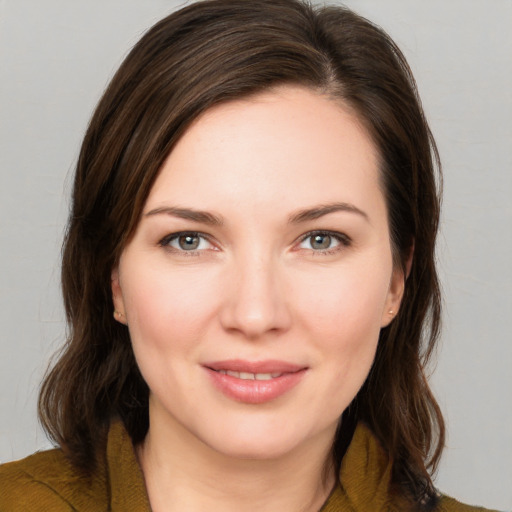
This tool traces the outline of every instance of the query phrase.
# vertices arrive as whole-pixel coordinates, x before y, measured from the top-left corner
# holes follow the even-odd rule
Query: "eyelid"
[[[351,238],[344,233],[336,231],[325,229],[316,229],[308,232],[300,236],[300,242],[312,236],[317,235],[326,235],[331,236],[343,243],[351,243]]]
[[[176,253],[186,255],[198,255],[203,252],[209,250],[218,250],[218,247],[213,243],[210,235],[202,232],[190,230],[184,230],[182,231],[170,233],[159,240],[158,244],[164,248]],[[320,250],[301,248],[316,253],[321,254],[331,254],[351,245],[353,240],[344,233],[336,231],[317,229],[307,232],[300,236],[296,245],[300,244],[309,238],[318,235],[330,236],[340,243],[337,247]],[[186,235],[204,239],[213,247],[206,249],[201,249],[185,250],[172,247],[170,243],[180,237]],[[297,250],[302,250],[299,247]]]
[[[337,240],[340,244],[340,246],[328,249],[320,250],[308,249],[304,249],[320,254],[331,254],[346,247],[348,247],[352,244],[352,240],[349,236],[344,233],[336,231],[328,230],[317,229],[308,232],[300,236],[298,243],[300,244],[309,238],[316,235],[324,235],[329,236]]]
[[[188,255],[198,255],[202,252],[209,250],[218,250],[211,238],[208,234],[197,231],[189,230],[182,230],[184,231],[174,232],[169,234],[160,239],[158,243],[159,245],[168,250],[176,253]],[[178,249],[170,245],[171,242],[177,239],[182,236],[188,236],[186,235],[201,238],[207,241],[213,247],[206,249],[198,249],[188,250]]]

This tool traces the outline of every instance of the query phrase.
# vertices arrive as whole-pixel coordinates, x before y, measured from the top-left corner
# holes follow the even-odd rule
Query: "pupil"
[[[312,240],[311,244],[312,248],[317,249],[328,249],[331,243],[331,237],[328,235],[315,235]]]
[[[179,244],[181,249],[188,250],[193,250],[197,248],[199,244],[199,237],[191,235],[185,235],[179,237]]]

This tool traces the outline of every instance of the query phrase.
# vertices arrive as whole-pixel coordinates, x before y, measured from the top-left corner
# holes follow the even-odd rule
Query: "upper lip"
[[[278,360],[248,361],[237,359],[230,359],[232,360],[227,360],[204,363],[203,366],[216,371],[222,370],[231,371],[251,373],[255,374],[260,373],[294,373],[306,368],[307,367],[284,361]]]

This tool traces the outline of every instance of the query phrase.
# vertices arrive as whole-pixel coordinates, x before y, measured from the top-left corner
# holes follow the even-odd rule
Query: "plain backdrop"
[[[444,169],[444,204],[439,251],[439,264],[445,297],[444,327],[437,368],[431,380],[447,420],[448,442],[436,483],[445,492],[467,502],[503,509],[512,509],[512,31],[512,0],[351,0],[344,3],[386,29],[403,50],[415,74],[424,106],[440,148]],[[88,119],[107,82],[125,54],[146,29],[180,4],[169,0],[0,0],[0,461],[9,461],[50,445],[36,422],[36,401],[38,385],[52,353],[61,345],[65,334],[59,287],[59,255],[74,164]]]

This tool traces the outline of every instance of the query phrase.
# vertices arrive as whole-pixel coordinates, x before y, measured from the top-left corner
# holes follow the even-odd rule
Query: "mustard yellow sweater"
[[[86,512],[108,511],[117,512],[151,512],[141,470],[136,459],[131,441],[122,424],[117,420],[110,426],[104,464],[89,478],[81,477],[58,449],[37,453],[22,460],[0,465],[0,512],[67,512],[71,511]],[[389,494],[391,464],[385,453],[369,430],[363,425],[358,425],[352,441],[343,459],[338,484],[320,512],[401,512],[405,509]],[[464,505],[449,497],[442,497],[437,512],[477,512],[485,509]]]

